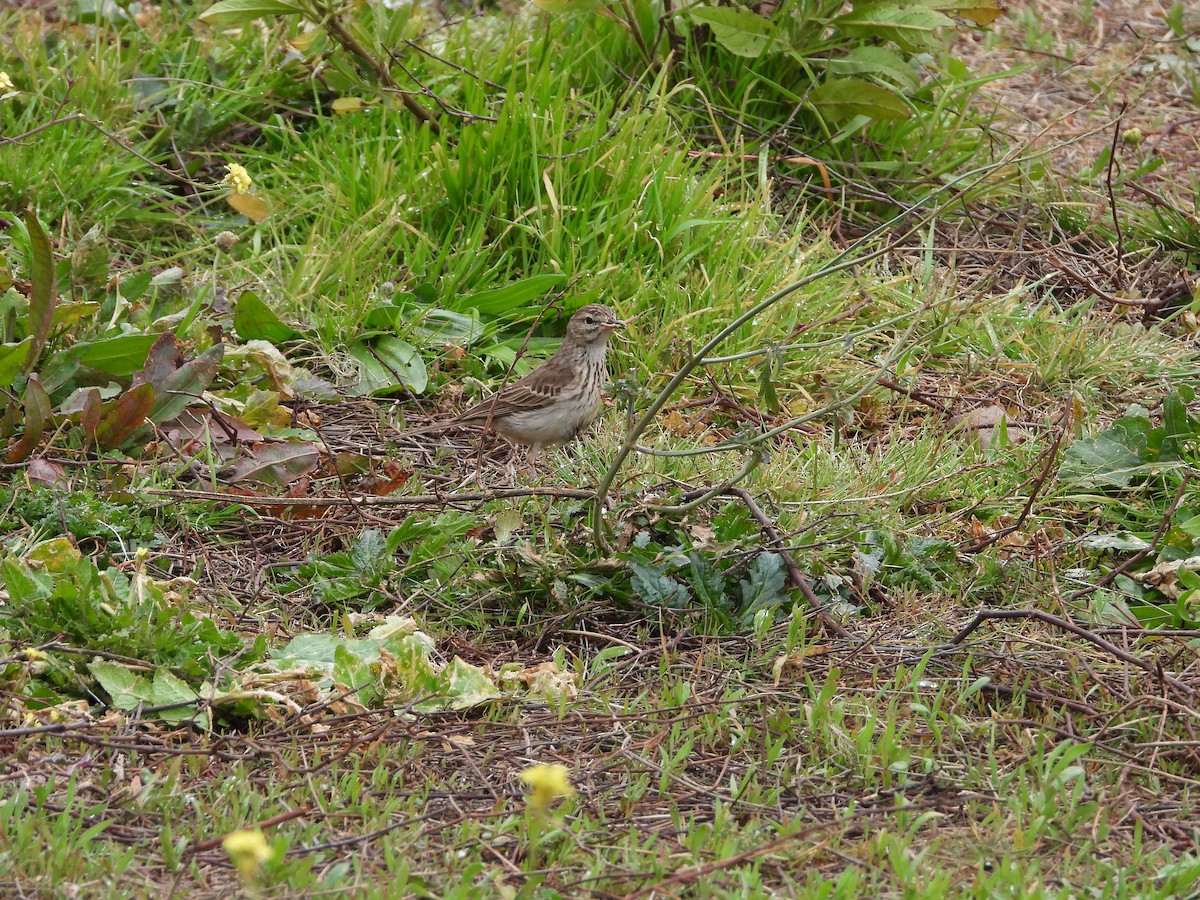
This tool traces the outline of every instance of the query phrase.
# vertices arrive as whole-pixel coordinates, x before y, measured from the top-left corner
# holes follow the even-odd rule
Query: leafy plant
[[[1060,479],[1078,487],[1088,487],[1117,492],[1130,489],[1150,479],[1164,477],[1181,463],[1195,464],[1200,443],[1200,422],[1189,414],[1182,393],[1174,390],[1163,399],[1161,425],[1153,424],[1148,410],[1139,406],[1133,407],[1110,427],[1094,437],[1080,438],[1067,448],[1059,474]]]
[[[188,677],[202,677],[211,673],[218,660],[245,649],[241,637],[218,628],[210,618],[192,613],[187,600],[185,581],[165,582],[154,578],[145,571],[145,556],[140,556],[138,566],[131,577],[113,566],[102,570],[61,537],[36,544],[23,554],[8,554],[0,563],[0,578],[10,599],[0,607],[0,629],[14,640],[31,646],[60,639],[78,650],[97,650],[138,659],[152,666],[167,666]],[[55,690],[75,693],[79,687],[66,675],[73,669],[53,668]],[[260,638],[250,656],[261,653],[264,645]]]

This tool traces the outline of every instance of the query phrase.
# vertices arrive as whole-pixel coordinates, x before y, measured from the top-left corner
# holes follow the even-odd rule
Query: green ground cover
[[[997,14],[994,2],[800,2],[774,9],[628,2],[586,8],[234,0],[213,7],[80,2],[0,6],[0,893],[16,896],[419,896],[1188,897],[1197,882],[1200,551],[1195,271],[1200,250],[1195,107],[1200,97],[1200,21],[1182,4],[1042,5]],[[609,401],[589,435],[536,461],[482,434],[410,432],[532,368],[557,346],[566,314],[587,302],[610,303],[629,324],[611,349]]]

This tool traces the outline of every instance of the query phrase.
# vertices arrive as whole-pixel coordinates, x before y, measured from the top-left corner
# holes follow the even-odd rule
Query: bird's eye
[[[595,324],[595,322],[594,318],[589,316],[585,318],[585,322],[587,325],[591,325]]]

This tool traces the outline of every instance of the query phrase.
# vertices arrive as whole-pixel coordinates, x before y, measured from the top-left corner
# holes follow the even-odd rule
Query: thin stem
[[[912,234],[951,207],[966,202],[968,193],[990,175],[1022,158],[1020,149],[1015,149],[1000,160],[972,169],[937,188],[930,196],[934,198],[950,192],[952,198],[929,209],[905,227],[901,234],[875,250],[860,256],[859,251],[887,230],[897,225],[910,216],[910,211],[904,211],[881,224],[850,245],[820,270],[786,285],[751,307],[719,331],[686,361],[652,402],[630,431],[606,472],[597,490],[593,504],[593,539],[598,548],[606,547],[603,512],[607,497],[619,471],[633,451],[638,439],[674,393],[711,352],[744,325],[784,298],[818,280],[888,254],[904,243]],[[1049,147],[1026,156],[1027,160],[1046,155],[1054,148]],[[959,186],[970,181],[965,190]]]

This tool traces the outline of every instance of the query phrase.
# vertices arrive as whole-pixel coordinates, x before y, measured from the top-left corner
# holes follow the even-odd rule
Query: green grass
[[[165,6],[140,25],[0,12],[0,64],[20,93],[1,102],[0,161],[0,216],[16,222],[31,203],[50,234],[68,325],[53,328],[40,371],[56,410],[80,387],[129,396],[127,373],[74,366],[91,340],[174,331],[186,360],[225,339],[225,359],[196,393],[278,443],[212,431],[190,443],[170,419],[101,451],[74,413],[51,414],[33,455],[0,464],[0,784],[0,893],[152,896],[242,892],[249,896],[1182,897],[1199,876],[1191,735],[1195,699],[1088,638],[1101,638],[1196,688],[1193,672],[1200,577],[1182,571],[1177,599],[1141,580],[1150,567],[1196,553],[1195,347],[1184,305],[1157,320],[1111,306],[1049,268],[1020,268],[1052,246],[1110,259],[1116,236],[1090,203],[1104,168],[1067,182],[1033,146],[1016,146],[985,78],[947,57],[933,58],[910,120],[831,128],[804,112],[769,143],[757,139],[792,113],[796,68],[778,56],[749,61],[719,49],[646,72],[627,30],[600,16],[488,12],[446,25],[427,9],[363,5],[356,20],[450,108],[436,136],[321,36],[306,60],[288,54],[298,23],[213,30],[189,7]],[[502,379],[546,304],[569,308],[600,299],[631,321],[611,355],[613,405],[587,440],[549,451],[532,473],[502,453],[477,462],[482,438],[400,439],[397,432]],[[591,495],[626,442],[628,426],[712,335],[775,289],[822,273],[847,245],[887,221],[857,249],[859,264],[814,279],[733,332],[669,399],[615,479],[594,544]],[[304,371],[351,391],[359,378],[349,348],[400,337],[428,367],[427,388],[335,405]],[[1148,206],[1122,193],[1126,253],[1194,265],[1190,215],[1177,194]],[[12,345],[30,330],[40,271],[21,222],[0,233],[0,334]],[[233,459],[304,441],[330,455],[281,505],[278,487],[240,481],[241,495],[222,495]],[[694,498],[730,479],[759,501],[815,593],[853,638],[823,632],[746,504],[733,493]],[[536,761],[566,764],[577,792],[540,814],[519,777]],[[18,366],[0,401],[4,452],[34,427],[35,405]],[[219,183],[230,163],[245,165],[273,214],[257,223],[234,211]],[[995,402],[1006,408],[1009,442],[951,431],[950,416]],[[1042,620],[988,621],[957,645],[947,643],[980,607],[1038,610],[1083,626],[1081,635]],[[220,838],[262,823],[268,850],[251,874],[238,875]],[[1020,44],[1056,46],[1040,14],[1000,26]],[[562,327],[554,311],[535,330],[517,372],[551,349]],[[974,253],[1011,242],[1010,213],[1032,237],[989,270]],[[819,158],[846,193],[833,202],[811,193],[818,172],[797,155]],[[283,321],[249,324],[237,301],[250,289]],[[1100,590],[1076,595],[1150,542],[1154,550]],[[249,333],[284,327],[277,357]],[[458,710],[485,683],[500,696]],[[367,106],[342,116],[331,104],[351,96]],[[82,256],[93,227],[107,256]],[[394,479],[387,496],[372,496],[370,477]],[[507,485],[549,493],[496,496]]]

